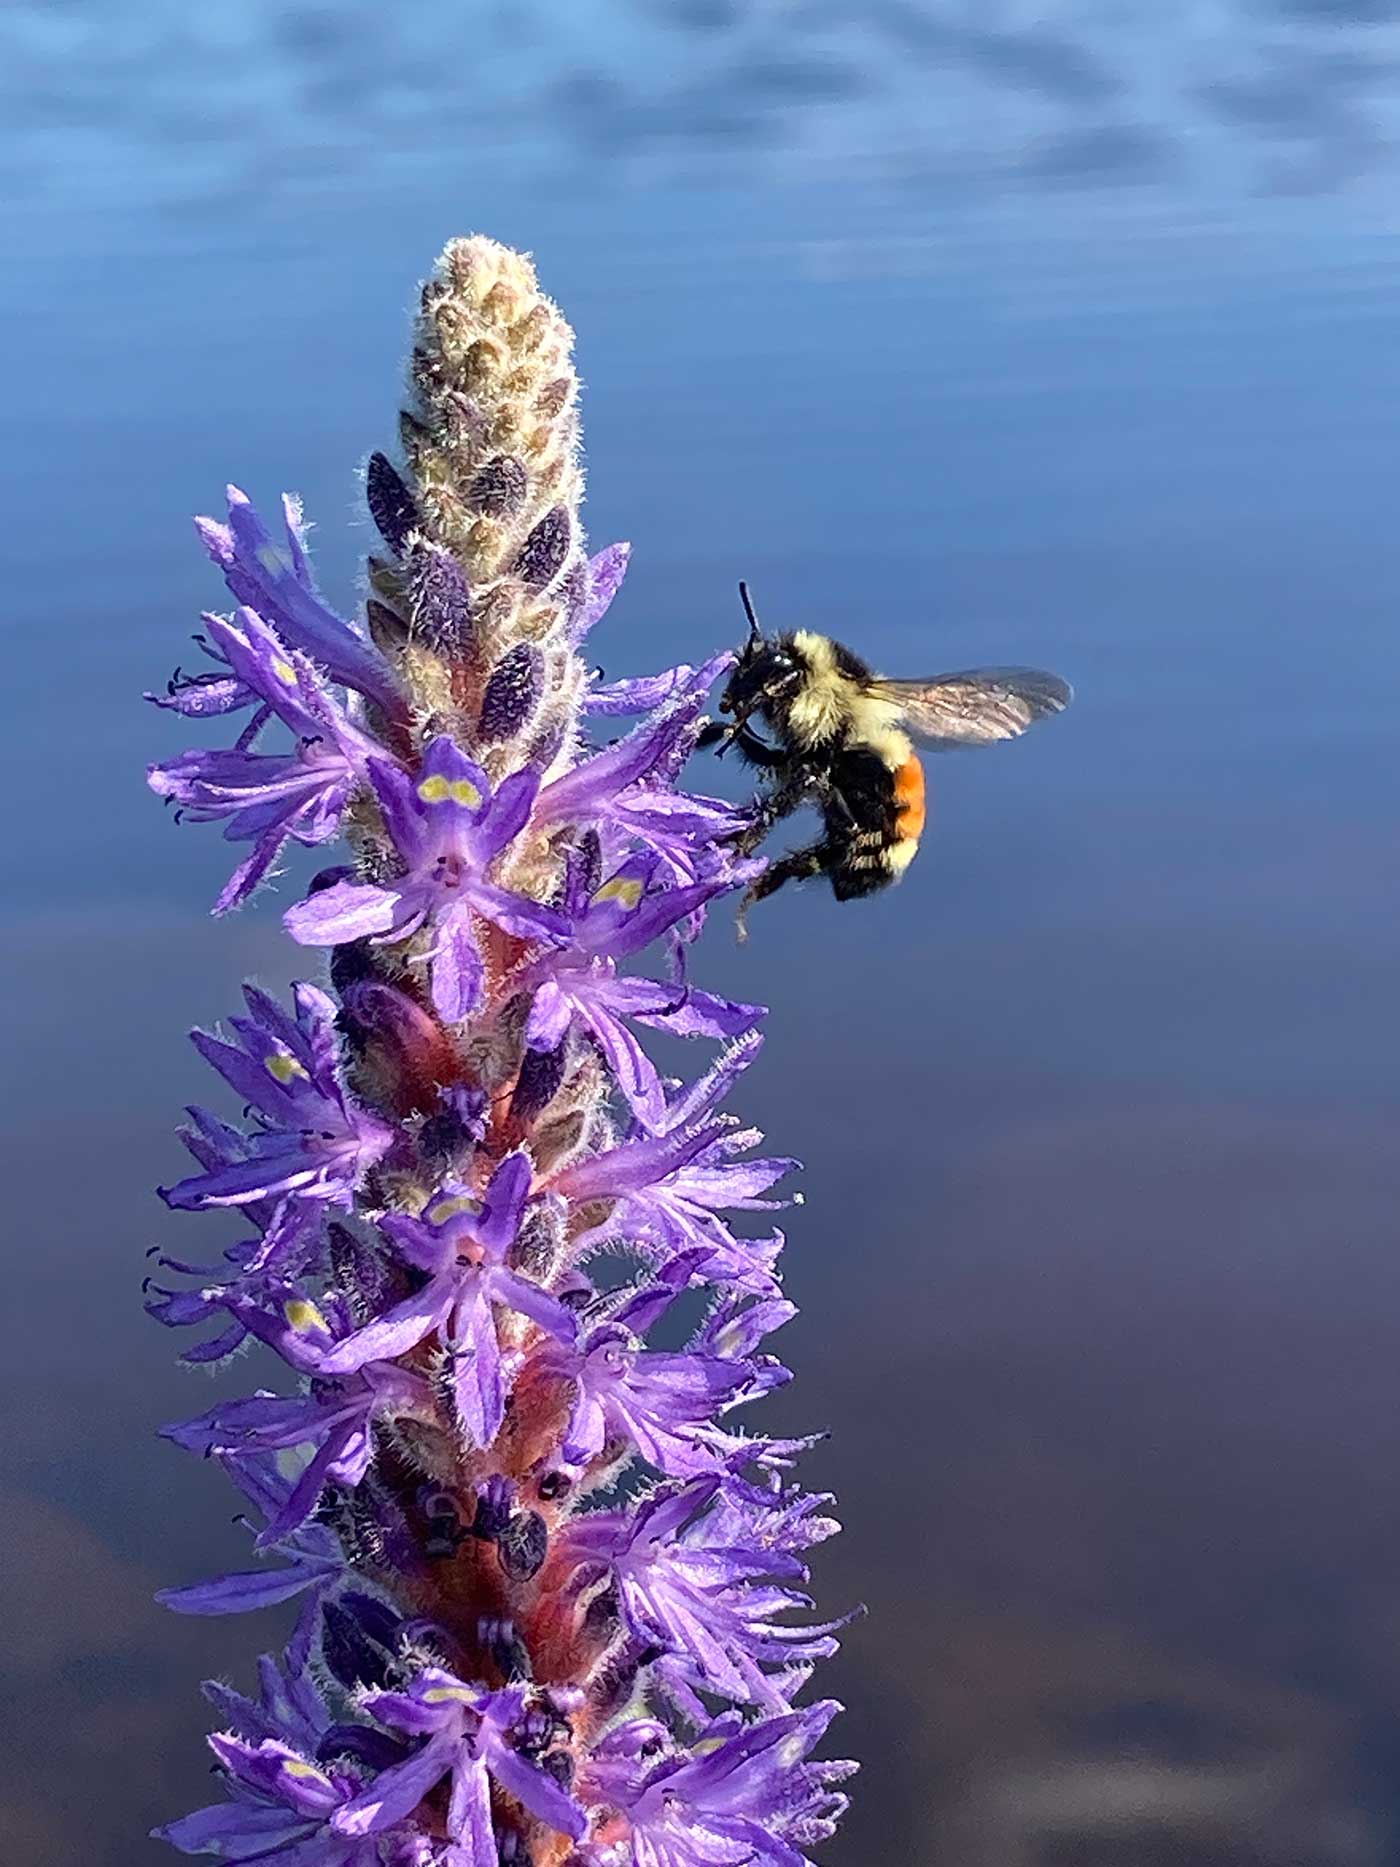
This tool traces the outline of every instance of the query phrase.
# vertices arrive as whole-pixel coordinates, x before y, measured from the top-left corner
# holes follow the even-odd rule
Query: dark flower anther
[[[561,1043],[551,1049],[543,1050],[528,1049],[522,1060],[511,1102],[511,1118],[520,1121],[528,1121],[538,1115],[553,1099],[562,1085],[566,1064],[566,1046]]]
[[[563,568],[571,546],[573,531],[570,515],[564,508],[556,506],[546,513],[524,540],[515,563],[515,572],[526,585],[535,589],[545,589]]]
[[[413,633],[434,649],[457,657],[466,653],[472,642],[471,595],[466,573],[454,555],[442,546],[420,540],[409,553],[407,564],[408,591]]]
[[[535,1511],[518,1512],[502,1530],[498,1539],[499,1558],[504,1571],[514,1581],[528,1581],[543,1567],[548,1549],[548,1533],[543,1518]]]
[[[482,741],[489,744],[514,738],[532,717],[540,700],[544,676],[543,655],[533,643],[521,642],[510,648],[497,664],[486,683],[479,716],[479,731]]]
[[[489,517],[510,517],[523,505],[528,489],[528,477],[525,467],[516,457],[498,454],[484,463],[471,480],[467,495],[467,504],[474,510]]]
[[[418,513],[412,493],[396,469],[383,453],[376,451],[370,455],[366,471],[366,502],[372,519],[384,540],[396,554],[401,554],[410,534],[418,526]]]
[[[393,1655],[375,1638],[345,1598],[332,1598],[323,1603],[321,1635],[323,1660],[334,1677],[347,1689],[366,1687],[382,1689],[389,1685],[393,1669]]]
[[[471,1534],[484,1541],[495,1542],[502,1534],[509,1523],[513,1509],[514,1487],[508,1479],[498,1474],[485,1481],[478,1493]]]
[[[478,1639],[508,1685],[530,1681],[534,1675],[528,1647],[520,1631],[509,1618],[485,1617],[478,1623]]]

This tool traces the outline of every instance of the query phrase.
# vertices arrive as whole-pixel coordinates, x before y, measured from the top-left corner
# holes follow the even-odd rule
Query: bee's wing
[[[1045,671],[1018,667],[990,667],[950,673],[923,680],[896,680],[873,676],[866,691],[898,708],[911,731],[936,749],[988,744],[1017,737],[1036,721],[1064,710],[1072,698],[1072,687],[1062,679]]]

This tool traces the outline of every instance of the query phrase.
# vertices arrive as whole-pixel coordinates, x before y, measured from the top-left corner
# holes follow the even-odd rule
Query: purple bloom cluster
[[[692,987],[686,959],[710,904],[755,875],[736,844],[745,816],[677,786],[711,686],[729,660],[593,687],[577,650],[622,584],[627,547],[586,556],[578,521],[577,415],[567,328],[519,256],[477,238],[449,246],[424,293],[401,469],[374,455],[366,493],[387,554],[371,559],[367,635],[333,612],[315,589],[294,504],[278,540],[232,488],[227,523],[199,522],[237,608],[206,620],[207,672],[176,677],[156,702],[194,720],[246,715],[232,748],[190,751],[152,767],[151,788],[248,849],[215,906],[235,907],[269,876],[287,844],[349,843],[349,861],[317,877],[284,919],[295,942],[329,951],[330,990],[297,984],[288,1007],[252,985],[226,1032],[193,1039],[243,1109],[238,1123],[198,1107],[182,1136],[198,1170],[161,1192],[172,1209],[236,1209],[247,1233],[210,1266],[163,1258],[147,1307],[168,1326],[206,1327],[184,1358],[218,1362],[252,1340],[281,1359],[289,1380],[165,1429],[171,1441],[220,1461],[246,1501],[257,1566],[162,1593],[176,1612],[221,1615],[299,1601],[286,1654],[262,1661],[257,1699],[211,1684],[223,1799],[160,1831],[182,1853],[297,1867],[799,1867],[837,1822],[848,1765],[811,1759],[837,1706],[794,1703],[841,1626],[810,1622],[805,1553],[837,1525],[788,1475],[802,1443],[743,1432],[734,1416],[789,1377],[763,1344],[794,1313],[778,1283],[781,1234],[746,1236],[731,1215],[790,1204],[770,1195],[795,1162],[765,1157],[720,1104],[760,1049],[762,1009]],[[715,1054],[688,1086],[661,1075],[637,1029],[710,1040]],[[580,721],[635,714],[641,723],[601,749],[583,743]]]

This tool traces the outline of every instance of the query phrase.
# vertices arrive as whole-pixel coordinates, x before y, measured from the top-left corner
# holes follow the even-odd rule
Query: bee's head
[[[805,665],[787,637],[768,638],[761,632],[746,583],[741,582],[739,588],[749,625],[749,635],[738,662],[718,702],[720,712],[734,716],[731,737],[754,712],[779,708],[796,691],[806,672]]]

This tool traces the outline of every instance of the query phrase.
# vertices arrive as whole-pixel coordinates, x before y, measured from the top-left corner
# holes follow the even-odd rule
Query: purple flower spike
[[[796,1313],[778,1278],[783,1235],[762,1228],[794,1166],[724,1108],[761,1048],[764,1007],[692,984],[690,951],[711,912],[764,868],[740,851],[751,813],[680,787],[711,691],[733,654],[594,686],[576,646],[603,619],[628,567],[626,544],[587,556],[570,331],[521,256],[476,237],[450,244],[422,293],[399,466],[370,454],[365,497],[387,551],[370,562],[372,644],[317,595],[295,506],[275,540],[235,489],[227,523],[199,522],[240,608],[205,620],[205,670],[176,676],[156,704],[191,720],[240,716],[230,744],[160,759],[148,782],[182,817],[219,824],[242,858],[216,906],[244,902],[292,848],[342,843],[283,917],[297,944],[328,949],[328,986],[295,985],[289,1004],[250,984],[241,1015],[193,1040],[236,1100],[222,1113],[195,1107],[180,1135],[194,1165],[163,1197],[173,1210],[237,1212],[219,1247],[177,1256],[156,1245],[144,1302],[162,1325],[187,1330],[184,1362],[223,1367],[248,1347],[272,1384],[219,1399],[163,1433],[233,1481],[250,1537],[208,1580],[174,1577],[159,1599],[178,1614],[228,1616],[297,1604],[284,1655],[259,1660],[255,1690],[208,1682],[219,1798],[157,1832],[179,1852],[253,1867],[805,1867],[843,1810],[846,1764],[812,1760],[836,1706],[803,1698],[848,1621],[819,1620],[807,1595],[807,1550],[837,1530],[828,1505],[788,1476],[813,1439],[741,1431],[735,1421],[790,1377],[767,1343]],[[652,1033],[714,1046],[692,1079],[663,1075]]]

